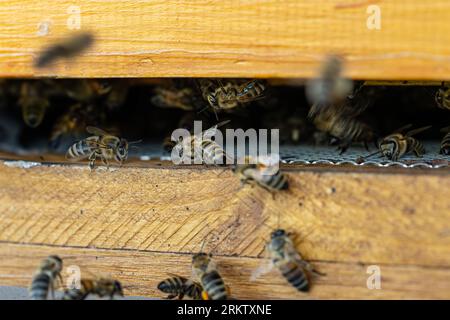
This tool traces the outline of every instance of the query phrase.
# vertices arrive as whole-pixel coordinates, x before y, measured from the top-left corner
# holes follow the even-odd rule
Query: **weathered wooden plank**
[[[371,289],[367,288],[368,265],[351,263],[327,262],[314,262],[315,267],[328,274],[315,281],[309,294],[300,293],[286,284],[284,279],[275,270],[251,282],[250,277],[254,269],[260,265],[262,259],[243,257],[230,257],[216,256],[218,268],[231,290],[234,297],[240,299],[327,299],[331,298],[350,299],[450,299],[450,270],[446,268],[430,268],[411,266],[379,265],[381,277],[381,289]],[[81,269],[81,276],[103,275],[115,277],[122,282],[127,295],[139,295],[153,297],[165,297],[156,290],[157,283],[172,273],[191,276],[190,264],[191,256],[184,254],[145,252],[126,250],[113,250],[87,249],[63,247],[36,246],[2,243],[0,247],[0,285],[28,286],[34,270],[41,259],[51,254],[58,254],[63,258],[65,266],[63,275],[67,282],[67,267],[76,266]]]
[[[269,1],[207,0],[196,1],[154,0],[82,1],[54,0],[43,1],[16,0],[3,3],[0,9],[0,76],[119,77],[232,76],[237,77],[309,77],[315,74],[318,64],[326,54],[332,53],[344,55],[348,62],[347,74],[354,78],[377,79],[450,79],[450,50],[448,45],[450,38],[450,3],[445,0],[426,1],[416,0],[369,1],[353,0],[331,0],[313,1],[305,0]],[[50,69],[39,71],[32,68],[33,57],[45,45],[63,37],[77,28],[94,31],[98,40],[93,48],[70,64],[61,63]],[[380,29],[367,28],[367,22],[379,9],[381,21]]]
[[[296,245],[306,258],[327,261],[420,265],[425,266],[450,266],[450,202],[448,197],[450,171],[405,170],[406,174],[385,171],[365,172],[315,170],[306,168],[287,170],[291,190],[272,196],[266,191],[248,186],[241,188],[238,180],[231,172],[220,169],[178,168],[169,166],[135,167],[112,168],[107,172],[103,167],[91,173],[86,165],[39,165],[26,169],[7,162],[0,164],[0,241],[33,244],[182,253],[197,252],[205,240],[205,249],[219,255],[249,257],[260,256],[270,232],[279,226],[297,233]]]

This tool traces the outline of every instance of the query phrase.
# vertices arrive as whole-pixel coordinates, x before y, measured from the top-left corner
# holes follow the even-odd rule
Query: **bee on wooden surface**
[[[190,151],[190,155],[191,159],[202,159],[202,162],[206,164],[222,165],[225,164],[229,156],[226,153],[222,146],[211,138],[216,134],[218,128],[230,122],[226,120],[202,132],[198,135],[191,135],[191,137],[184,139],[176,144],[174,148],[182,158],[184,156],[186,151]]]
[[[435,95],[435,100],[438,107],[444,109],[450,110],[450,88],[447,84],[443,82],[441,88],[438,89]]]
[[[183,110],[190,111],[195,110],[195,106],[193,100],[194,92],[192,88],[187,87],[183,88],[169,87],[156,87],[154,90],[154,95],[151,99],[152,103],[156,106],[163,108],[177,108]]]
[[[117,137],[97,128],[89,126],[85,129],[89,133],[94,135],[85,139],[78,141],[69,148],[66,154],[66,159],[71,160],[76,160],[87,159],[90,161],[89,166],[92,170],[94,167],[96,159],[100,158],[105,165],[109,168],[109,164],[108,160],[114,160],[122,165],[123,162],[127,159],[128,155],[129,142],[126,139]]]
[[[263,98],[267,87],[264,81],[260,80],[253,80],[242,83],[242,84],[236,81],[230,80],[222,80],[200,79],[198,83],[203,97],[213,109],[214,112],[222,110],[229,110],[256,100]]]
[[[353,87],[353,83],[350,79],[343,78],[342,73],[343,65],[343,61],[339,56],[331,55],[326,58],[317,77],[307,82],[306,87],[306,94],[309,101],[316,106],[319,110],[324,107],[342,102],[351,92]]]
[[[34,128],[40,125],[44,118],[46,112],[49,106],[49,101],[38,82],[30,82],[26,81],[21,84],[20,89],[20,94],[19,98],[18,103],[21,107],[22,111],[22,116],[25,123],[30,127]]]
[[[203,300],[227,300],[228,296],[227,288],[221,276],[217,270],[215,263],[211,260],[212,256],[213,255],[200,252],[200,253],[194,255],[192,259],[192,269],[194,276],[198,278],[204,290],[202,294]]]
[[[422,143],[416,139],[411,137],[430,128],[432,126],[428,126],[412,130],[406,133],[401,133],[405,130],[411,127],[411,123],[399,129],[395,130],[395,133],[389,135],[381,139],[379,146],[379,150],[374,153],[368,155],[364,157],[359,157],[357,162],[361,162],[365,159],[372,156],[380,153],[388,159],[393,161],[397,161],[401,157],[406,154],[410,152],[414,152],[417,157],[421,157],[425,153],[425,149]]]
[[[46,300],[49,290],[54,299],[54,295],[55,285],[58,280],[62,283],[61,273],[63,265],[62,259],[55,255],[53,255],[48,257],[42,261],[40,266],[33,277],[30,289],[30,298],[34,300]]]
[[[252,273],[251,280],[254,280],[261,275],[270,271],[275,267],[280,271],[282,275],[293,287],[302,292],[307,292],[310,288],[310,274],[321,276],[326,275],[315,270],[311,265],[311,264],[304,260],[295,248],[295,247],[289,233],[282,229],[278,229],[271,233],[271,238],[266,246],[266,250],[269,255],[269,264],[264,264]]]
[[[376,135],[372,127],[355,117],[343,116],[339,114],[332,108],[325,108],[313,118],[313,122],[317,129],[330,135],[338,144],[339,149],[341,150],[341,154],[345,152],[351,144],[361,142],[368,150],[368,143],[376,141]]]
[[[450,155],[450,126],[441,129],[441,132],[445,133],[445,135],[441,143],[440,153],[444,155]]]
[[[42,51],[34,62],[34,66],[37,68],[42,68],[46,67],[55,61],[61,58],[69,58],[77,55],[81,53],[92,45],[94,41],[93,35],[89,33],[80,33],[64,39],[60,42],[51,45]]]
[[[259,157],[257,161],[252,161],[253,158],[247,157],[243,160],[244,164],[238,164],[233,168],[233,172],[239,177],[242,183],[255,183],[265,189],[271,192],[288,189],[289,185],[287,178],[284,174],[282,174],[278,167],[268,161],[260,161],[265,159]]]
[[[203,289],[200,284],[189,279],[176,275],[172,275],[172,277],[166,279],[160,282],[157,287],[157,289],[170,295],[166,299],[172,299],[176,297],[181,300],[185,296],[195,300],[202,300],[202,293]]]
[[[84,300],[87,296],[92,295],[97,296],[101,298],[106,297],[113,299],[115,295],[123,297],[123,292],[122,287],[120,282],[116,280],[108,278],[100,278],[96,279],[80,279],[80,289],[69,289],[64,292],[62,299],[65,300]]]

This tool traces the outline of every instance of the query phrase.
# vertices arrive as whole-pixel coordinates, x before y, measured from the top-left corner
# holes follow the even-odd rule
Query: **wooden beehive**
[[[68,165],[59,157],[29,158],[4,154],[0,167],[0,284],[28,286],[33,271],[40,259],[50,254],[59,254],[67,265],[77,265],[90,271],[110,274],[124,282],[126,294],[160,297],[155,285],[169,273],[189,275],[191,255],[200,249],[203,239],[209,238],[204,250],[213,252],[234,295],[239,299],[380,298],[450,298],[450,173],[449,169],[332,167],[323,165],[288,165],[284,167],[291,182],[290,192],[273,197],[263,190],[242,187],[230,172],[200,167],[177,167],[165,162],[130,163],[119,169],[90,171],[86,165]],[[313,76],[324,55],[334,53],[343,55],[347,62],[346,74],[354,79],[415,80],[450,80],[450,2],[442,0],[425,2],[416,0],[382,2],[357,0],[289,1],[133,1],[129,0],[109,1],[40,1],[21,0],[4,3],[0,9],[2,43],[0,47],[0,77],[236,77],[305,78]],[[318,278],[309,294],[297,293],[275,272],[251,282],[248,278],[263,259],[264,245],[272,229],[281,223],[298,234],[295,246],[327,276]],[[78,27],[96,33],[96,45],[70,64],[59,62],[52,69],[36,70],[31,66],[35,55],[46,44],[63,37]],[[382,289],[368,289],[368,266],[380,266]],[[373,4],[381,10],[381,29],[367,28],[367,20],[373,13]]]

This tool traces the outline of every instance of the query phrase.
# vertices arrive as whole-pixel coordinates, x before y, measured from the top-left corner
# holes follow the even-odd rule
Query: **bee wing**
[[[272,260],[268,258],[264,258],[260,264],[252,273],[250,277],[250,281],[254,281],[265,274],[269,273],[274,267],[273,261]]]
[[[395,133],[401,133],[408,129],[412,126],[412,124],[409,124],[405,125],[393,131]]]
[[[426,130],[432,127],[431,125],[429,126],[427,126],[412,130],[406,133],[407,134],[405,135],[410,137]]]
[[[108,133],[101,129],[96,127],[91,126],[87,126],[86,129],[87,132],[94,135],[100,136],[109,135]]]

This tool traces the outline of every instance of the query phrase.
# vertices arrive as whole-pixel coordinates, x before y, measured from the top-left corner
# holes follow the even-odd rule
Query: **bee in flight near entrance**
[[[30,298],[34,300],[46,300],[49,290],[54,299],[54,293],[55,285],[58,279],[62,282],[61,273],[63,265],[62,259],[55,255],[53,255],[46,258],[42,261],[40,266],[33,277],[30,289]]]
[[[89,126],[85,129],[89,133],[94,135],[77,142],[70,147],[66,154],[66,158],[69,160],[75,160],[88,159],[91,170],[94,168],[96,159],[99,157],[105,166],[109,167],[109,160],[114,160],[121,165],[127,159],[129,144],[138,142],[128,142],[126,139],[117,137],[97,128]]]
[[[295,288],[299,291],[306,292],[310,290],[310,274],[321,276],[326,275],[314,269],[311,264],[304,260],[295,248],[289,233],[282,229],[278,229],[271,233],[271,238],[266,246],[266,250],[269,256],[268,264],[264,264],[252,273],[251,280],[254,280],[263,274],[267,273],[273,269],[274,267],[278,269],[286,280]]]
[[[246,157],[244,160],[245,163],[236,165],[233,169],[233,171],[240,179],[242,183],[253,182],[265,189],[271,192],[288,189],[289,185],[288,181],[286,176],[280,172],[279,167],[270,162],[270,159],[264,159],[264,157],[258,157],[257,163],[252,163],[252,157]]]
[[[95,295],[101,298],[106,297],[113,299],[115,295],[123,297],[123,292],[122,287],[120,282],[116,280],[108,278],[100,278],[96,279],[80,279],[80,289],[69,289],[65,291],[62,300],[84,300],[89,295]]]
[[[221,276],[217,270],[215,263],[212,259],[212,255],[201,252],[194,255],[192,259],[192,270],[195,277],[199,279],[204,291],[202,293],[202,300],[227,300],[229,295],[227,288]]]
[[[176,275],[172,275],[172,277],[166,279],[160,282],[157,287],[161,291],[170,295],[166,299],[172,299],[176,297],[181,300],[185,296],[186,296],[194,300],[202,300],[202,293],[203,289],[200,284],[189,279]]]

